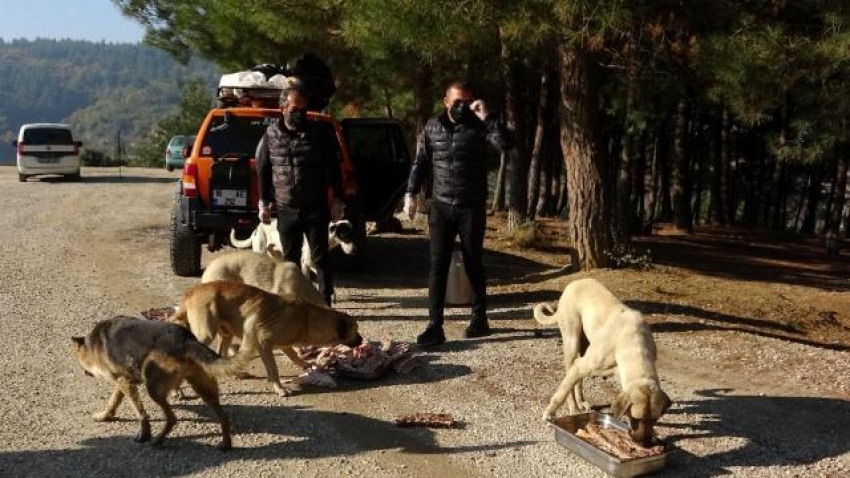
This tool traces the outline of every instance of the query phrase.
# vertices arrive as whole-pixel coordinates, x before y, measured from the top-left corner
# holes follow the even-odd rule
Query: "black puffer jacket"
[[[432,198],[446,204],[465,207],[485,205],[488,193],[487,180],[487,166],[486,162],[488,145],[502,151],[506,151],[513,147],[510,134],[501,122],[493,120],[482,121],[474,116],[462,123],[453,124],[445,112],[428,121],[419,137],[417,144],[417,155],[409,177],[407,193],[417,194],[421,187],[426,170],[433,169],[433,185]]]
[[[257,150],[256,164],[260,187],[260,199],[267,202],[273,197],[276,203],[299,208],[320,208],[327,207],[328,187],[332,185],[336,198],[341,197],[340,157],[337,140],[329,125],[310,121],[304,130],[295,132],[280,128],[278,124],[270,125]]]

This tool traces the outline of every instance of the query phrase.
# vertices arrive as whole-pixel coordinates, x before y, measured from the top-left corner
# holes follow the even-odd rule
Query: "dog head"
[[[328,229],[330,239],[336,242],[342,249],[344,253],[350,255],[356,253],[356,247],[354,241],[354,231],[350,221],[348,220],[342,220],[331,222]]]
[[[340,312],[337,324],[337,331],[340,342],[347,346],[352,347],[358,346],[364,341],[358,330],[358,323],[353,317],[348,314]]]
[[[93,374],[90,370],[94,368],[93,354],[91,354],[89,348],[87,347],[85,337],[75,337],[77,336],[71,338],[74,346],[74,354],[80,364],[83,368],[84,372],[87,376],[93,376]]]
[[[620,393],[612,406],[612,412],[616,418],[621,419],[628,418],[631,425],[630,437],[636,442],[648,446],[653,436],[654,425],[673,403],[668,396],[655,384],[641,384],[641,385],[629,387]]]

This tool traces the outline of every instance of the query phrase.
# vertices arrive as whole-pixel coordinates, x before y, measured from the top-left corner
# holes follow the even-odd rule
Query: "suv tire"
[[[73,174],[67,175],[65,177],[68,181],[78,182],[81,180],[81,174],[79,171]]]
[[[201,244],[199,239],[188,226],[181,223],[179,216],[179,202],[176,201],[171,216],[171,228],[170,261],[173,272],[178,276],[191,277],[199,276],[201,272]]]
[[[20,173],[19,172],[18,177],[19,182],[26,182],[28,177],[27,175]]]
[[[175,168],[171,165],[167,165],[166,168],[168,172],[172,172],[174,169]]]

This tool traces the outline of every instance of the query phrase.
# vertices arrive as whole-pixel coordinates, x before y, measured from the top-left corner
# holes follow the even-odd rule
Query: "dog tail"
[[[235,229],[231,229],[230,236],[230,241],[233,247],[240,249],[252,249],[252,240],[250,236],[248,239],[242,240],[237,239]]]
[[[201,366],[212,375],[218,377],[225,377],[238,375],[247,367],[250,362],[250,357],[246,361],[245,356],[238,355],[228,358],[224,358],[208,347],[197,341],[190,341],[187,347],[187,356]]]
[[[537,322],[542,325],[552,325],[557,323],[557,310],[547,303],[541,303],[534,306],[533,313],[534,317]]]

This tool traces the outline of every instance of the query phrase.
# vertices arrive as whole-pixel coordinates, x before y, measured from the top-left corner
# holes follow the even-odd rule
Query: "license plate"
[[[213,190],[213,206],[230,206],[243,207],[247,205],[247,190]]]
[[[37,159],[39,163],[58,163],[60,158],[58,157],[41,157]]]

